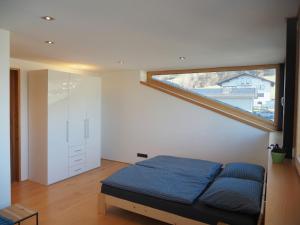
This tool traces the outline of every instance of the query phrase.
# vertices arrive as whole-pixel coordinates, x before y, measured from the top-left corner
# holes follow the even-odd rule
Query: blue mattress
[[[222,165],[222,164],[207,161],[163,156],[159,156],[152,159],[146,160],[135,165],[122,169],[101,182],[106,185],[114,187],[163,199],[191,205],[213,180],[220,170]]]

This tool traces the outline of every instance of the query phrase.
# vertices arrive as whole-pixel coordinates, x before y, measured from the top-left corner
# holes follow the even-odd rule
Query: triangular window
[[[279,65],[268,65],[266,66],[254,66],[240,67],[222,68],[174,71],[164,71],[148,72],[147,79],[147,83],[161,89],[165,92],[169,92],[173,95],[177,94],[180,98],[189,100],[189,101],[221,113],[230,117],[257,127],[269,130],[278,129],[277,123],[278,119],[279,97],[278,89],[279,83],[278,81]]]

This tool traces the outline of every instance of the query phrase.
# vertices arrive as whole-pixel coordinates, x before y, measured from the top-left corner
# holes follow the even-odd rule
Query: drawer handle
[[[75,150],[74,152],[80,152],[81,150],[80,148],[79,150]]]
[[[83,161],[81,160],[83,159],[79,159],[75,160],[75,162]]]
[[[76,168],[75,172],[81,171],[81,168],[77,169]]]

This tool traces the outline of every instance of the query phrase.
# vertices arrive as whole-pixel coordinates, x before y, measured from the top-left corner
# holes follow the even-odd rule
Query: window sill
[[[294,160],[287,159],[282,163],[272,163],[271,153],[269,153],[268,165],[267,188],[266,195],[265,224],[277,225],[288,224],[300,224],[300,214],[298,213],[299,209],[300,195],[299,188],[300,190],[300,180],[295,168]]]

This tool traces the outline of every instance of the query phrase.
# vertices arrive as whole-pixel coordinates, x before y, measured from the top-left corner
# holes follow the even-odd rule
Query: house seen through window
[[[264,69],[236,70],[234,71],[198,72],[175,74],[152,75],[152,80],[161,82],[170,86],[184,90],[200,96],[208,98],[218,102],[252,114],[258,117],[272,122],[275,120],[276,96],[275,97],[276,89],[276,78],[277,68],[266,68]]]

